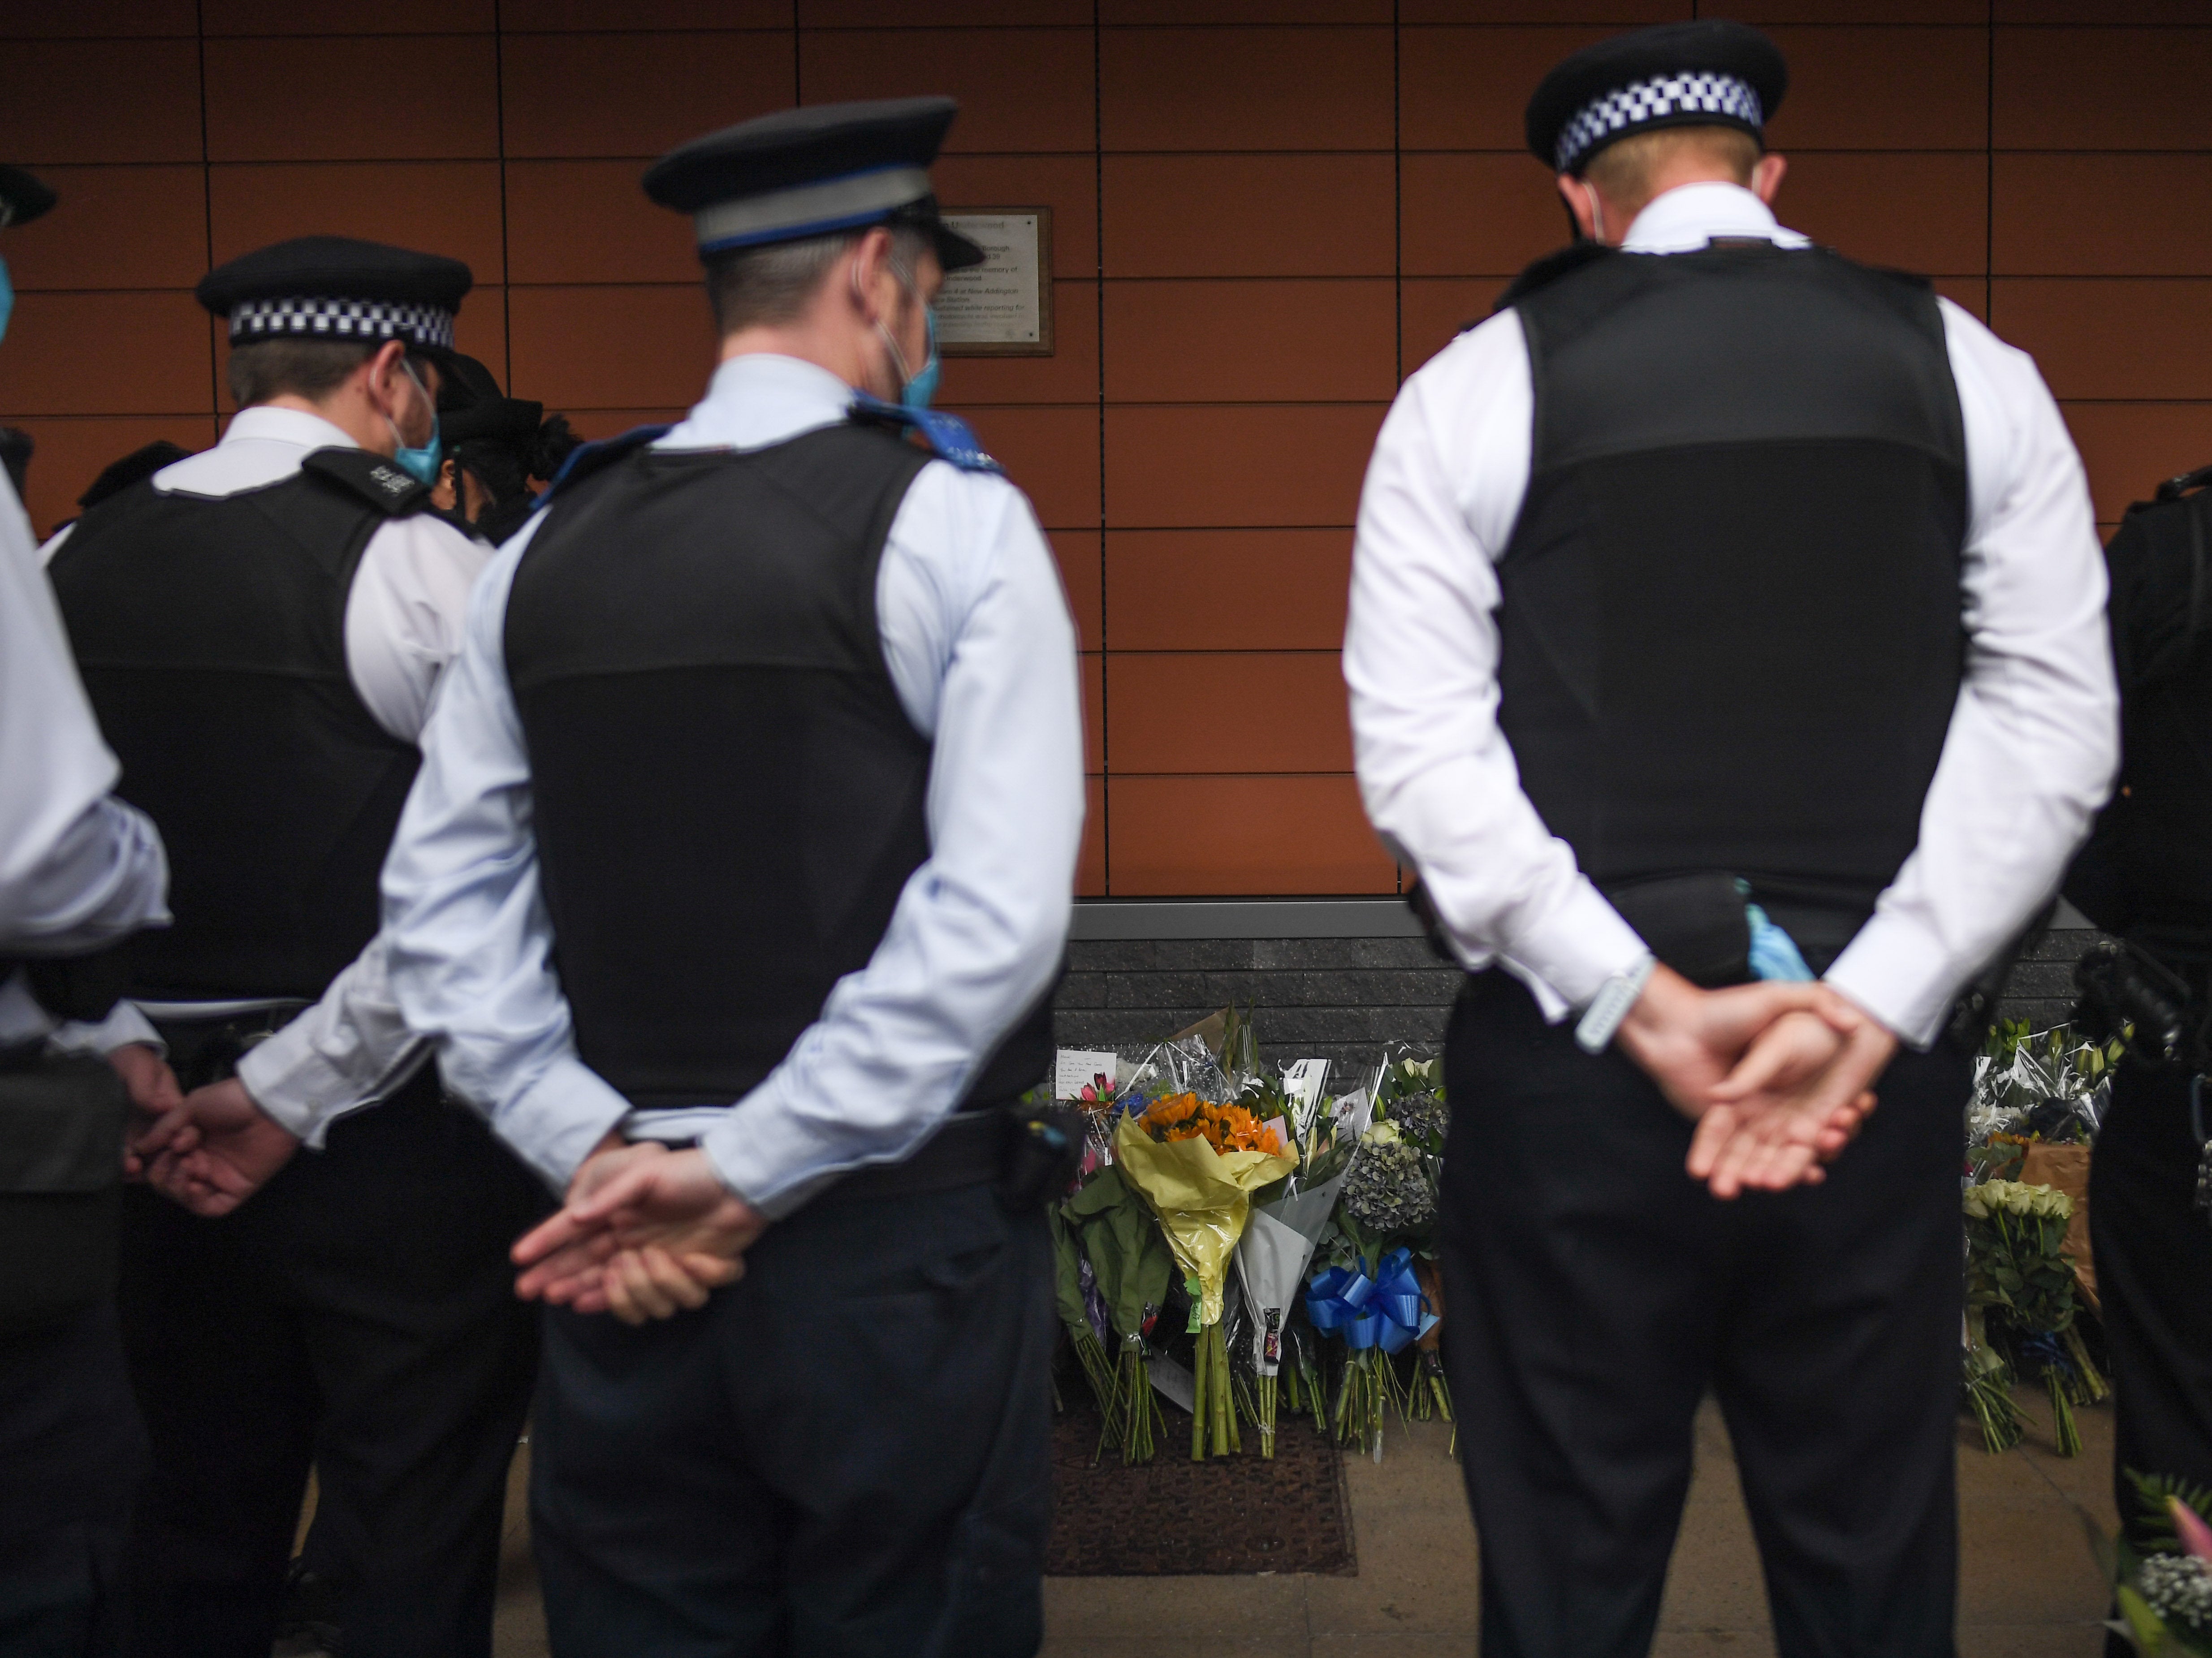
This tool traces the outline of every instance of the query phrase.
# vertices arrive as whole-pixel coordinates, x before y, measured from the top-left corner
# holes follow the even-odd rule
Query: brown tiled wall
[[[1057,549],[1084,641],[1092,811],[1084,889],[1115,894],[1388,892],[1398,880],[1358,811],[1338,663],[1352,519],[1366,450],[1397,381],[1487,307],[1504,276],[1560,240],[1563,221],[1544,169],[1520,152],[1520,108],[1533,82],[1561,53],[1620,26],[1692,15],[1692,0],[81,0],[67,7],[0,9],[0,156],[39,165],[65,194],[65,208],[6,244],[22,299],[0,360],[0,416],[38,435],[30,507],[43,528],[107,459],[157,435],[204,446],[220,423],[222,346],[186,291],[210,263],[283,235],[332,230],[413,243],[467,258],[482,284],[463,313],[462,344],[594,434],[680,410],[702,386],[712,343],[682,222],[642,202],[638,164],[682,137],[789,102],[944,90],[966,105],[939,179],[947,204],[1054,209],[1056,356],[953,361],[945,387],[1030,494]],[[2104,522],[2162,477],[2212,459],[2212,35],[2203,0],[1747,0],[1735,12],[1774,29],[1796,80],[1771,137],[1792,158],[1784,218],[1862,258],[1919,268],[2041,361],[2082,446]]]

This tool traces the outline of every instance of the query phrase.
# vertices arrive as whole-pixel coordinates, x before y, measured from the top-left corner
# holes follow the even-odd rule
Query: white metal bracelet
[[[1648,952],[1626,973],[1609,977],[1589,1004],[1575,1029],[1575,1040],[1583,1050],[1593,1055],[1602,1052],[1611,1044],[1618,1029],[1642,993],[1656,964],[1656,958]]]

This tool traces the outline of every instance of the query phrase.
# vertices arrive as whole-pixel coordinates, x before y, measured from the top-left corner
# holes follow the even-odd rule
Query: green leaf
[[[2141,1651],[2148,1655],[2156,1655],[2165,1644],[2166,1631],[2163,1623],[2136,1591],[2125,1584],[2116,1587],[2116,1600],[2131,1636]]]

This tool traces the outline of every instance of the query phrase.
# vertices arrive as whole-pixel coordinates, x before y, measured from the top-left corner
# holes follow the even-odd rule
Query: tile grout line
[[[494,0],[494,33],[495,65],[494,83],[496,152],[499,179],[502,317],[503,380],[510,396],[515,395],[514,367],[512,345],[513,290],[509,240],[508,177],[504,116],[504,0]]]
[[[1996,75],[1996,0],[1988,0],[1986,25],[1984,135],[1985,173],[1984,301],[1984,318],[1985,325],[1994,330],[1994,247],[1996,137],[1994,128],[1995,88]]]
[[[1394,398],[1405,385],[1405,247],[1402,52],[1403,36],[1401,0],[1392,0],[1394,301],[1395,314]],[[1401,895],[1406,890],[1405,865],[1394,857],[1396,888]]]
[[[213,269],[212,166],[209,130],[204,0],[195,0],[195,45],[198,83],[204,243],[206,267]],[[211,439],[219,438],[222,400],[217,363],[220,356],[214,319],[211,315],[208,324],[210,434]]]
[[[1109,590],[1107,570],[1108,521],[1106,471],[1107,416],[1103,146],[1103,0],[1093,0],[1091,27],[1093,51],[1094,271],[1097,363],[1097,442],[1099,504],[1099,632],[1100,837],[1103,896],[1113,895],[1110,730],[1109,703]]]

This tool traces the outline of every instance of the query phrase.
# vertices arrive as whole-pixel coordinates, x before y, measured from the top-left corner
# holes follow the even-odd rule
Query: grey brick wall
[[[1069,972],[1055,1005],[1054,1027],[1060,1047],[1138,1051],[1231,1003],[1253,1005],[1263,1061],[1272,1066],[1310,1055],[1356,1065],[1370,1062],[1384,1042],[1440,1043],[1461,975],[1437,962],[1419,938],[1078,940],[1070,944]],[[2014,970],[2003,1010],[2006,1017],[2027,1017],[2039,1029],[2063,1021],[2071,1003],[2070,966],[2098,934],[2087,930],[2054,930]]]
[[[1439,1043],[1462,975],[1437,961],[1420,938],[1077,940],[1070,944],[1069,972],[1055,1006],[1055,1035],[1060,1047],[1139,1050],[1230,1004],[1253,1005],[1263,1062],[1273,1066],[1305,1056],[1366,1064],[1385,1042]]]
[[[2093,929],[2053,929],[2014,966],[2001,1011],[2005,1017],[2027,1017],[2035,1029],[2040,1029],[2065,1021],[2075,999],[2071,977],[2073,965],[2081,954],[2103,935]]]

